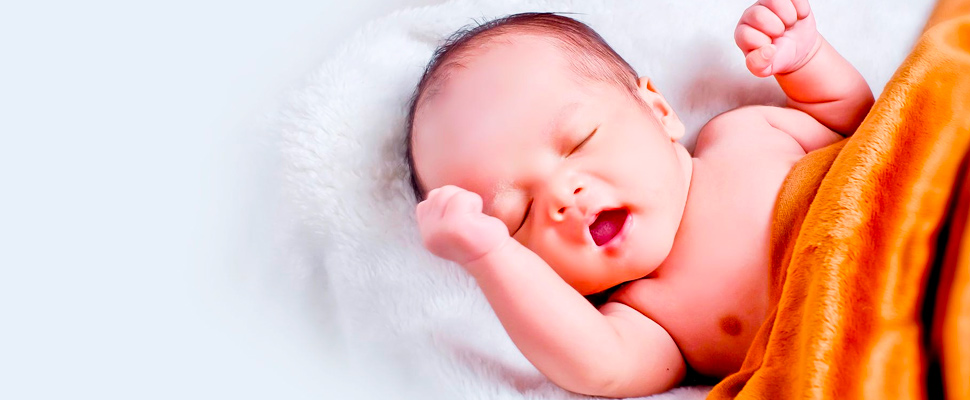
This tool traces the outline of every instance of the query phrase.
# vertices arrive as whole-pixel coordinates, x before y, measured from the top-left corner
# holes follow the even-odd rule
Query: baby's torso
[[[792,138],[781,132],[759,132],[757,127],[721,125],[715,128],[726,132],[711,132],[709,126],[699,134],[716,136],[718,140],[706,140],[696,149],[690,196],[675,244],[663,265],[652,276],[623,285],[611,298],[637,309],[664,327],[678,345],[688,364],[703,375],[724,376],[739,369],[748,348],[768,311],[769,276],[768,253],[771,221],[776,197],[784,179],[794,163],[804,156],[804,151]]]

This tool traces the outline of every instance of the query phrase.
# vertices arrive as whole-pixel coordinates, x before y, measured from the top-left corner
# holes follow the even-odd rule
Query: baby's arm
[[[672,388],[683,378],[686,367],[678,347],[662,327],[630,307],[617,303],[608,303],[597,310],[553,271],[540,257],[511,238],[503,222],[482,213],[482,200],[478,195],[453,186],[446,186],[432,191],[417,209],[419,227],[426,246],[435,254],[459,263],[473,275],[514,343],[537,369],[558,385],[571,391],[599,396],[628,397],[658,393]]]
[[[735,38],[738,45],[745,54],[747,66],[752,73],[759,77],[774,76],[787,96],[789,107],[805,112],[827,127],[845,136],[851,135],[864,119],[874,101],[871,90],[859,72],[846,60],[817,32],[814,17],[807,0],[760,0],[743,14],[735,32]]]

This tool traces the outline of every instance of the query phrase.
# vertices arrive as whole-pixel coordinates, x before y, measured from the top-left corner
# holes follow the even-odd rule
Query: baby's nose
[[[571,195],[567,193],[554,201],[549,208],[550,213],[550,217],[553,221],[560,222],[566,220],[568,217],[581,218],[583,210],[580,210],[577,205],[576,198],[584,189],[581,185],[573,185]]]

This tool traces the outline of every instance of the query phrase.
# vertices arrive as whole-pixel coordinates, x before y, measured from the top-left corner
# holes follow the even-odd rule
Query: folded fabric
[[[772,301],[774,307],[749,350],[741,370],[721,381],[707,399],[923,399],[946,395],[948,399],[970,399],[970,263],[970,226],[966,225],[970,194],[970,183],[966,169],[970,129],[970,0],[942,0],[916,47],[886,87],[861,127],[849,138],[811,153],[793,167],[779,194],[772,230]]]

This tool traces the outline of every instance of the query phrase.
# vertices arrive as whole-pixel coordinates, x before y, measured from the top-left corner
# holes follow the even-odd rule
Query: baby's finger
[[[798,16],[795,8],[791,0],[759,0],[759,4],[760,4],[766,7],[776,15],[783,23],[787,28],[792,26],[798,21]]]
[[[416,216],[419,221],[424,219],[429,212],[429,210],[434,209],[433,205],[435,202],[439,188],[435,188],[430,191],[426,194],[425,199],[420,201],[416,207],[415,212]]]
[[[424,219],[423,218],[427,211],[428,207],[428,202],[426,201],[420,201],[415,208],[415,214],[418,220]]]
[[[427,199],[431,197],[440,189],[440,187],[438,188],[434,188],[429,191],[425,196],[425,199]]]
[[[771,62],[776,50],[774,46],[770,44],[758,49],[750,52],[746,57],[746,65],[751,73],[759,77],[766,77],[772,75],[772,67]]]
[[[463,191],[452,196],[449,200],[444,211],[444,215],[473,214],[482,214],[483,200],[479,195],[473,192]]]
[[[792,0],[793,5],[796,10],[797,18],[802,19],[807,18],[810,13],[811,13],[811,9],[809,4],[809,0]]]
[[[760,48],[771,43],[771,39],[762,32],[746,24],[739,24],[736,28],[735,35],[735,39],[738,46],[743,52],[746,55],[752,51]]]
[[[777,37],[783,35],[786,28],[781,19],[765,6],[759,4],[751,7],[745,11],[741,18],[740,23],[749,25],[771,37]]]
[[[464,190],[455,186],[449,185],[448,185],[435,189],[435,193],[429,193],[429,197],[428,200],[432,202],[431,209],[436,210],[436,217],[440,218],[444,216],[447,205],[452,197],[458,193],[462,192]]]

